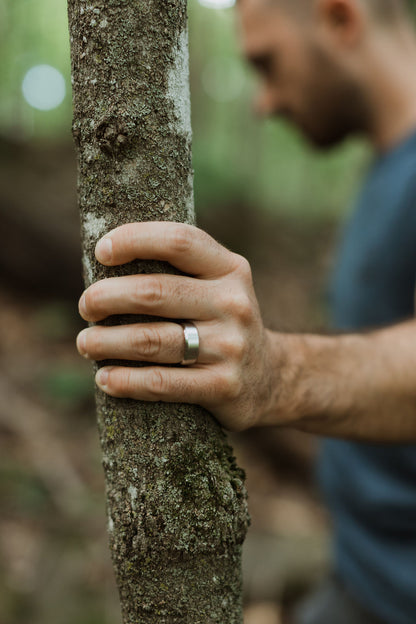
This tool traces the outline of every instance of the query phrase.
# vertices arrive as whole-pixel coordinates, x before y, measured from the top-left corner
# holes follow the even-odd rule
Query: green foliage
[[[39,478],[19,463],[15,463],[9,459],[9,462],[3,461],[0,465],[0,497],[4,505],[10,512],[23,514],[27,517],[34,515],[44,510],[49,506],[50,500],[49,494],[44,485]]]
[[[318,156],[306,147],[296,132],[280,121],[256,121],[251,112],[251,101],[254,90],[255,79],[240,57],[233,10],[212,10],[200,6],[196,0],[189,0],[191,60],[191,83],[194,141],[195,194],[198,211],[209,210],[211,205],[225,205],[230,203],[245,203],[257,210],[271,210],[275,212],[297,214],[303,217],[315,217],[337,213],[345,207],[356,186],[360,171],[368,156],[362,145],[349,144],[325,156]],[[0,0],[0,51],[2,62],[0,73],[0,134],[22,139],[46,138],[60,141],[69,139],[71,122],[69,47],[65,0]],[[50,64],[63,73],[67,87],[66,99],[58,108],[48,112],[35,110],[24,100],[21,89],[22,81],[28,69],[39,64]]]
[[[79,322],[79,316],[75,303],[68,304],[67,302],[59,301],[51,301],[53,302],[42,303],[37,310],[33,317],[33,320],[36,326],[37,334],[50,341],[68,340],[72,340],[78,328]]]
[[[39,381],[39,389],[44,398],[50,401],[61,409],[65,407],[75,409],[83,404],[87,401],[92,401],[93,397],[93,389],[91,385],[91,371],[82,369],[77,365],[72,366],[62,365],[45,372]]]
[[[25,139],[34,136],[54,137],[69,134],[71,113],[69,49],[69,42],[66,12],[66,0],[0,0],[0,55],[2,62],[0,73],[0,132]],[[67,87],[67,94],[62,106],[49,112],[38,111],[29,106],[22,97],[21,87],[24,76],[31,67],[41,64],[50,64],[64,74]]]

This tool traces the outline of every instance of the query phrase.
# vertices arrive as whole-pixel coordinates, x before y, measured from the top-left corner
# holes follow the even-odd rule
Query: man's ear
[[[360,39],[364,26],[365,18],[364,9],[359,0],[317,0],[316,7],[318,19],[329,35],[338,45],[350,46],[355,44]]]

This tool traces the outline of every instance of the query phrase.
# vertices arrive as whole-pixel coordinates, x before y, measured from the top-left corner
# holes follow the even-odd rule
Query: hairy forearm
[[[107,267],[124,264],[136,258],[164,260],[186,275],[136,275],[105,279],[90,286],[80,298],[80,313],[86,321],[97,322],[116,314],[148,315],[157,319],[151,323],[127,325],[115,327],[97,326],[83,330],[78,337],[78,349],[84,356],[98,361],[117,360],[146,362],[146,366],[103,366],[97,373],[96,382],[108,395],[146,401],[197,403],[210,412],[226,429],[241,430],[258,425],[290,425],[306,431],[330,436],[378,441],[416,441],[416,320],[369,333],[337,336],[291,335],[265,331],[253,286],[250,266],[245,259],[225,249],[205,233],[192,226],[166,222],[128,223],[110,232],[96,246],[96,259]],[[197,362],[190,366],[176,366],[184,358],[184,335],[180,324],[163,319],[190,319],[197,326],[200,342]]]
[[[349,334],[338,336],[297,335],[269,333],[272,349],[272,365],[276,382],[269,411],[265,413],[261,424],[287,424],[312,433],[329,436],[363,440],[400,442],[416,440],[416,321],[411,321],[366,334]]]

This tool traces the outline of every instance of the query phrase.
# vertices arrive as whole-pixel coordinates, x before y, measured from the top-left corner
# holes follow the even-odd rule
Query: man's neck
[[[369,133],[369,139],[378,152],[384,152],[391,149],[416,130],[416,41],[414,37],[404,40],[400,40],[396,46],[381,50],[375,65],[372,84],[372,107],[374,114],[372,127]],[[377,65],[380,70],[377,73]]]

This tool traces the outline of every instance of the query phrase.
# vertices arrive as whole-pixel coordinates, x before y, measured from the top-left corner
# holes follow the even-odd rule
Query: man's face
[[[259,114],[282,116],[298,127],[307,139],[316,146],[322,148],[334,146],[350,134],[367,131],[370,116],[364,92],[336,56],[332,55],[313,15],[306,19],[290,13],[277,3],[273,4],[268,0],[242,0],[240,10],[244,54],[260,75],[261,81],[256,107]]]

